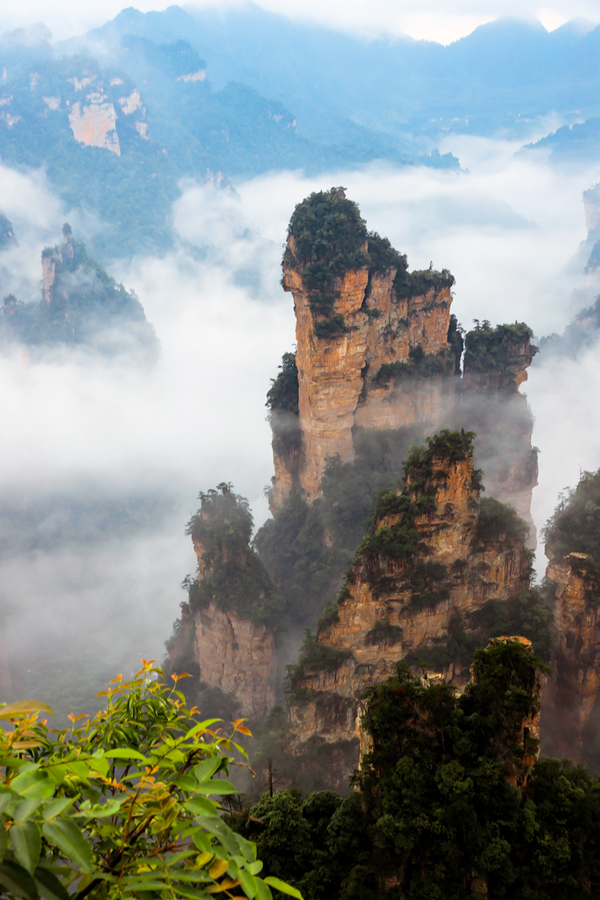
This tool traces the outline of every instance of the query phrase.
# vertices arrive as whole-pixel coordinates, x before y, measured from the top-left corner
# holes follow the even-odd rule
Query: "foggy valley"
[[[120,12],[107,4],[73,23],[57,8],[54,42],[32,3],[19,22],[0,12],[0,509],[1,684],[6,702],[34,697],[53,706],[58,721],[102,708],[96,695],[117,672],[134,675],[142,659],[193,669],[185,697],[209,716],[248,717],[256,738],[253,761],[260,780],[275,759],[283,789],[349,792],[348,777],[366,752],[355,735],[364,714],[374,755],[379,741],[369,704],[388,677],[423,679],[403,682],[417,709],[434,674],[460,690],[451,712],[470,702],[467,656],[510,626],[558,673],[530,707],[541,711],[541,755],[566,755],[600,774],[597,640],[568,605],[576,593],[595,623],[599,588],[594,552],[600,503],[585,475],[600,470],[600,313],[594,306],[600,294],[600,146],[597,140],[600,25],[579,20],[555,29],[515,20],[468,26],[475,13],[455,13],[465,30],[443,44],[399,36],[386,7],[376,8],[383,25],[368,35],[361,23],[337,30],[327,18],[248,5]],[[335,878],[329,897],[425,897],[388,873],[374,894]],[[419,541],[389,558],[377,536],[398,526],[405,516]],[[244,573],[235,585],[214,580],[238,553]],[[270,868],[315,900],[322,895],[303,876]],[[573,492],[581,479],[582,534],[554,512],[579,515]],[[256,804],[262,792],[245,774],[234,784]],[[532,527],[528,539],[512,508],[499,514],[493,499],[510,502]],[[508,781],[525,791],[525,749]],[[363,83],[352,82],[352,53],[370,70]],[[586,646],[575,662],[568,632],[566,621]],[[506,897],[490,873],[490,892],[441,895]],[[356,783],[374,805],[365,768]],[[336,243],[334,216],[351,234]],[[546,538],[556,577],[546,580]],[[587,554],[587,563],[561,562],[571,552]],[[533,54],[548,84],[524,63]],[[404,14],[419,39],[418,12]],[[413,674],[393,675],[403,659]],[[319,477],[313,494],[309,485],[312,464]],[[313,239],[312,257],[296,248]],[[525,892],[513,896],[576,896]]]

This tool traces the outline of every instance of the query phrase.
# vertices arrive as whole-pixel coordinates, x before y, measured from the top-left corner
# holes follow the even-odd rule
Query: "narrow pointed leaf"
[[[248,840],[241,835],[237,834],[238,843],[245,861],[253,864],[256,860],[257,854],[256,844]],[[254,871],[253,874],[257,874]]]
[[[18,864],[10,861],[0,864],[0,884],[2,884],[8,893],[25,900],[37,900],[38,894],[36,883],[30,874]]]
[[[4,811],[8,808],[10,804],[18,800],[18,795],[16,795],[10,791],[4,791],[0,793],[0,814],[4,813]]]
[[[132,749],[121,748],[118,748],[105,751],[105,757],[109,758],[124,759],[136,759],[148,764],[149,762],[146,757],[137,751]]]
[[[278,878],[273,876],[270,876],[264,879],[266,884],[282,892],[299,900],[303,900],[301,892],[295,888],[292,887]]]
[[[69,818],[57,819],[50,822],[44,822],[42,829],[44,837],[53,845],[57,847],[70,860],[80,866],[84,873],[88,874],[93,871],[92,860],[92,850],[81,831],[73,820]]]
[[[204,794],[227,795],[237,793],[237,789],[228,781],[221,779],[213,779],[199,784],[196,790],[200,793]]]
[[[48,869],[39,865],[33,874],[40,894],[47,900],[69,900],[69,894],[63,885],[55,875]]]
[[[217,808],[216,803],[207,799],[200,797],[193,797],[185,803],[185,808],[195,815],[217,815]]]
[[[219,817],[211,818],[204,816],[198,816],[197,820],[207,831],[216,836],[226,851],[232,855],[239,855],[240,849],[240,844],[237,836]]]
[[[30,873],[33,874],[38,864],[41,850],[41,838],[38,826],[31,819],[26,821],[16,822],[10,828],[9,835],[12,848],[18,863]]]
[[[16,702],[4,707],[0,708],[0,719],[8,719],[34,712],[46,712],[54,717],[53,709],[48,705],[42,702],[34,700],[24,700]]]
[[[8,846],[8,836],[3,822],[0,822],[0,864],[3,860]]]
[[[217,756],[212,758],[206,759],[201,762],[194,767],[193,773],[198,782],[203,782],[211,778],[219,769],[222,763],[222,757]]]
[[[247,897],[251,900],[256,896],[258,888],[256,880],[250,872],[246,870],[241,870],[239,874],[242,886]]]
[[[257,892],[257,900],[272,900],[272,894],[270,889],[261,878],[256,878]]]
[[[11,783],[11,788],[23,797],[33,797],[43,799],[51,796],[55,788],[55,784],[53,780],[49,779],[45,773],[38,770],[21,772]]]
[[[72,798],[61,797],[54,800],[47,804],[43,811],[43,815],[44,819],[49,820],[58,815],[75,802],[76,801]]]
[[[20,801],[15,807],[12,816],[14,820],[20,822],[24,821],[39,807],[41,800],[34,798],[29,798]]]

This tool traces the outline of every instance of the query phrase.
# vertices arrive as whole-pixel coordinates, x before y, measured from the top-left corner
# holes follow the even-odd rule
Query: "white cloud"
[[[20,356],[0,358],[0,416],[11,426],[0,429],[0,490],[30,498],[87,483],[114,495],[163,491],[174,498],[174,513],[137,539],[97,546],[82,556],[67,548],[0,565],[0,581],[15,622],[34,630],[40,639],[60,622],[89,623],[99,636],[92,652],[99,653],[112,634],[95,625],[105,614],[113,622],[132,622],[140,616],[151,625],[138,635],[142,654],[156,655],[178,612],[179,582],[195,566],[189,541],[182,533],[189,515],[196,510],[196,494],[226,480],[251,501],[259,522],[268,514],[262,492],[273,472],[264,398],[282,354],[294,345],[293,299],[279,287],[281,251],[291,211],[310,192],[341,184],[360,206],[369,227],[389,237],[395,247],[407,253],[411,267],[448,267],[456,276],[454,311],[466,327],[474,316],[498,322],[525,320],[540,334],[562,329],[572,315],[571,296],[585,281],[569,263],[585,235],[581,191],[600,178],[600,170],[556,173],[540,155],[514,159],[515,144],[455,137],[447,142],[468,163],[469,173],[375,165],[310,179],[291,172],[263,176],[236,186],[237,194],[188,183],[174,207],[174,221],[183,245],[162,259],[141,258],[113,267],[112,274],[138,294],[161,342],[161,355],[154,367],[135,367],[65,352],[32,364]],[[594,469],[600,465],[600,437],[585,397],[594,395],[597,372],[592,351],[581,362],[557,371],[534,370],[526,388],[536,421],[533,440],[540,448],[540,487],[534,495],[535,524],[542,526],[564,485],[576,483],[580,466]],[[21,285],[39,285],[41,245],[56,240],[65,212],[39,173],[24,175],[0,169],[3,205],[25,236],[13,262],[19,264]]]
[[[257,5],[276,13],[332,28],[371,36],[383,34],[407,34],[417,39],[432,40],[447,44],[471,32],[479,25],[500,17],[513,16],[519,18],[539,19],[550,30],[575,17],[585,17],[597,22],[600,18],[595,0],[557,0],[550,4],[532,0],[457,0],[450,4],[444,0],[430,0],[425,4],[418,0],[407,0],[400,5],[392,0],[373,0],[368,6],[361,0],[329,0],[326,4],[312,0],[262,0]],[[122,0],[104,0],[90,4],[83,4],[70,0],[57,0],[51,4],[44,0],[24,0],[17,6],[5,5],[0,15],[0,32],[42,21],[50,28],[56,40],[70,37],[100,26],[118,14],[123,7]],[[143,12],[167,9],[171,0],[138,0],[135,7]],[[235,0],[197,0],[189,6],[212,6],[229,7],[244,4]]]

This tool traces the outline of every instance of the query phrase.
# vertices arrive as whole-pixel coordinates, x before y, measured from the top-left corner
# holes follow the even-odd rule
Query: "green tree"
[[[234,737],[250,733],[241,720],[234,722],[232,736],[224,737],[215,719],[200,722],[197,708],[188,709],[182,692],[163,683],[161,670],[144,661],[143,667],[128,684],[119,675],[105,693],[108,708],[90,719],[71,716],[72,728],[57,733],[48,729],[47,720],[37,721],[39,712],[52,712],[45,704],[27,700],[0,708],[0,718],[12,724],[0,733],[2,768],[0,778],[0,882],[4,895],[22,900],[69,900],[125,898],[207,900],[214,894],[270,900],[272,887],[299,899],[302,894],[275,877],[259,878],[263,863],[257,859],[255,845],[233,832],[221,818],[216,797],[236,792],[224,775],[235,761],[231,754],[247,756]]]

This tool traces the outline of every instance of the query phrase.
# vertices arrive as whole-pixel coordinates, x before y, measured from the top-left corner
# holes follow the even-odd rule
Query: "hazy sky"
[[[272,11],[338,28],[368,35],[387,33],[395,34],[406,33],[414,37],[449,43],[469,33],[480,24],[502,16],[538,19],[550,30],[575,17],[585,17],[596,22],[600,20],[597,0],[551,0],[547,3],[536,0],[448,0],[404,0],[401,4],[394,0],[372,0],[368,4],[363,0],[329,0],[325,4],[319,0],[261,0],[257,5]],[[51,29],[56,39],[61,39],[100,25],[117,14],[127,3],[122,0],[100,0],[85,4],[75,0],[23,0],[18,4],[4,3],[0,15],[0,31],[41,21]],[[171,4],[171,0],[140,0],[133,6],[143,11],[164,9]],[[206,5],[234,5],[228,0],[217,0]]]

